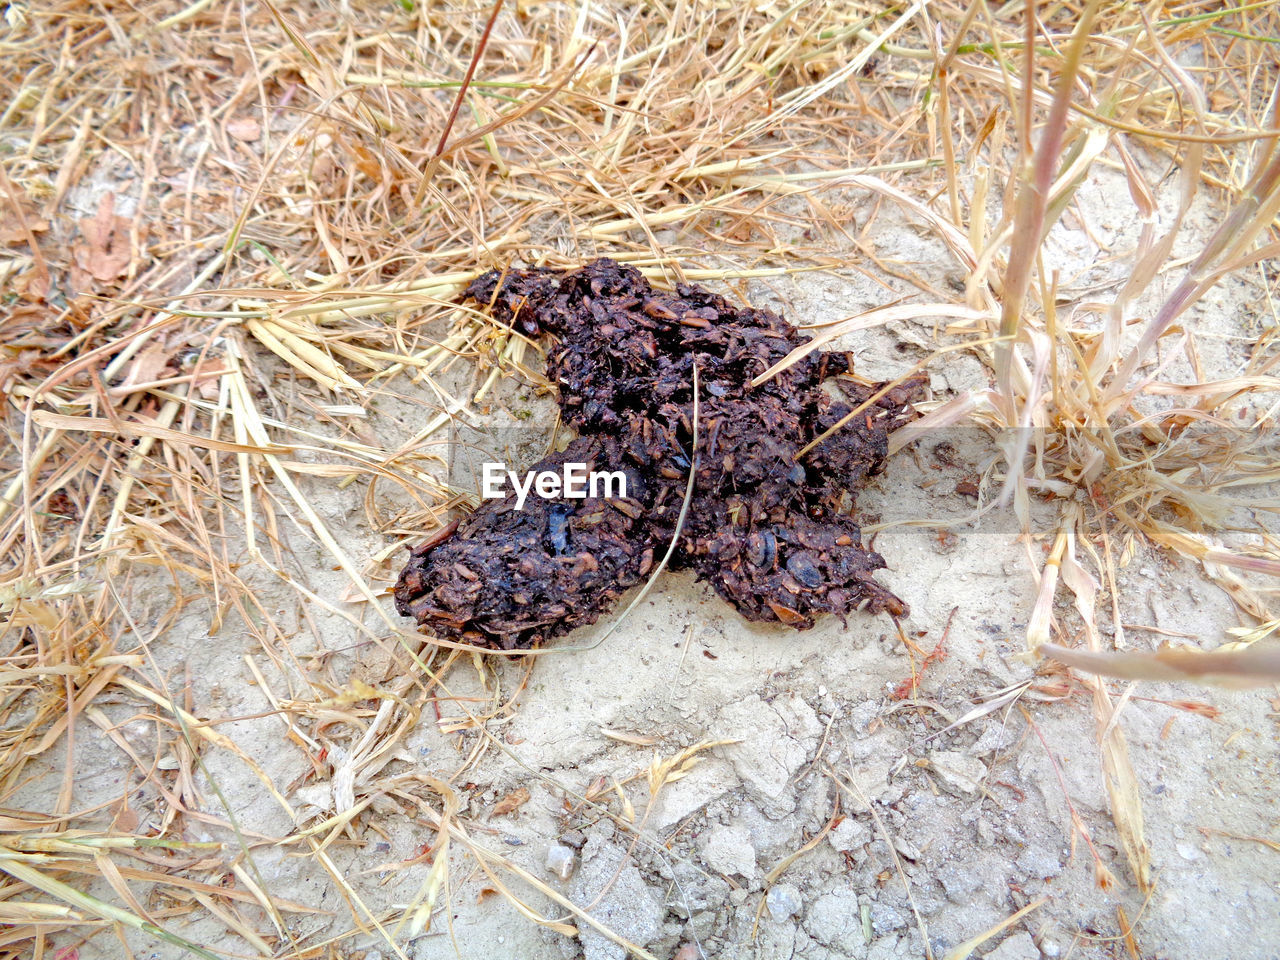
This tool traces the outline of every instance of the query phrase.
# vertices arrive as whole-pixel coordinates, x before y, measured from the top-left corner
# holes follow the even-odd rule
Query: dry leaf
[[[204,400],[214,400],[219,396],[221,389],[221,378],[230,372],[221,359],[217,357],[205,357],[203,361],[190,370],[194,386]]]
[[[20,208],[19,216],[0,225],[0,245],[9,246],[26,245],[29,241],[29,235],[44,232],[49,229],[49,222],[38,217],[32,212],[24,208]]]
[[[251,118],[242,118],[229,121],[226,125],[226,131],[233,138],[243,142],[256,142],[262,135],[261,125],[255,120]]]
[[[86,242],[75,246],[74,251],[76,264],[99,282],[109,282],[126,273],[132,258],[130,235],[131,220],[114,215],[115,196],[109,192],[102,197],[97,216],[80,220],[80,231]]]
[[[512,814],[530,799],[530,793],[528,789],[522,787],[510,793],[494,806],[492,816],[502,816]]]
[[[44,312],[43,304],[51,285],[49,272],[44,263],[30,258],[20,258],[20,261],[10,261],[9,266],[19,271],[16,276],[9,274],[7,278],[0,270],[0,279],[4,279],[5,285],[20,301],[24,301],[28,304],[38,304],[42,316]],[[31,268],[25,268],[28,263]]]
[[[140,819],[137,813],[126,804],[121,804],[117,809],[116,817],[113,823],[113,829],[123,833],[135,833],[140,823]]]
[[[355,165],[361,173],[373,180],[380,179],[382,168],[374,154],[364,146],[352,143],[351,148],[355,156]]]
[[[169,364],[170,351],[163,344],[152,344],[141,351],[128,367],[128,371],[120,386],[126,388],[159,380]]]

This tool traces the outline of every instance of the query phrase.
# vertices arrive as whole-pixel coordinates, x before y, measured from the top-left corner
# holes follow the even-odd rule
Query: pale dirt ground
[[[1137,892],[1109,816],[1088,694],[1054,702],[1031,698],[928,740],[980,698],[1031,675],[1020,654],[1034,594],[1029,554],[1039,567],[1046,542],[1021,543],[1011,520],[992,514],[943,543],[936,531],[890,527],[875,542],[890,565],[880,578],[912,607],[905,626],[926,651],[939,641],[954,609],[943,662],[929,666],[915,707],[892,697],[911,667],[889,619],[858,615],[804,632],[745,623],[707,587],[668,573],[617,634],[595,650],[538,659],[513,714],[489,725],[516,758],[488,749],[465,778],[478,785],[464,810],[478,841],[550,881],[546,850],[563,837],[579,848],[577,873],[559,888],[657,955],[749,958],[920,957],[922,939],[880,827],[835,778],[850,777],[869,798],[894,841],[936,957],[1042,897],[1044,904],[975,953],[1003,960],[1121,957],[1116,907],[1133,917],[1143,958],[1280,958],[1280,884],[1275,850],[1201,829],[1275,838],[1277,690],[1232,692],[1153,684],[1139,686],[1120,718],[1141,788],[1157,888],[1147,903]],[[350,625],[319,610],[299,611],[295,592],[263,574],[258,585],[299,627],[279,670],[239,631],[204,637],[205,611],[196,610],[149,651],[175,685],[189,680],[194,713],[210,717],[244,717],[271,709],[244,661],[253,657],[279,694],[310,668],[337,679],[387,684],[406,671],[406,658],[354,640]],[[499,895],[480,896],[490,882],[455,845],[447,903],[426,935],[400,945],[408,957],[540,960],[621,957],[621,949],[589,934],[581,942],[537,929]],[[1187,634],[1209,647],[1240,621],[1228,596],[1188,564],[1143,546],[1121,572],[1119,602],[1131,646],[1150,649],[1161,638],[1136,624]],[[939,462],[932,438],[901,454],[860,502],[864,513],[881,520],[964,515],[975,502],[953,492],[957,480],[978,480],[995,453],[989,437],[973,431],[948,436],[960,453],[955,467]],[[374,911],[411,901],[427,875],[426,865],[398,868],[433,832],[396,811],[371,813],[359,840],[334,843],[331,857]],[[334,914],[294,917],[295,933],[320,940],[348,929],[351,915],[331,880],[312,859],[267,846],[255,849],[256,868],[273,893]],[[892,298],[884,288],[854,271],[751,284],[751,298],[799,320],[843,316]],[[1199,315],[1206,378],[1238,370],[1260,313],[1260,289],[1238,280],[1216,291]],[[281,836],[293,826],[246,767],[224,751],[210,751],[200,785],[208,813],[227,815],[207,781],[216,780],[245,836]],[[76,741],[77,807],[109,802],[138,778],[131,761],[87,724]],[[284,786],[309,769],[277,716],[228,721],[218,728]],[[476,746],[475,734],[443,736],[427,710],[386,772],[449,775]],[[896,374],[928,351],[931,320],[860,335],[849,343],[867,376]],[[637,775],[624,789],[643,825],[639,843],[590,811],[569,816],[555,782],[581,793],[597,779]],[[365,524],[358,491],[316,481],[308,491],[353,556],[371,556],[388,542]],[[883,212],[872,238],[878,253],[948,282],[947,256],[921,229]],[[650,809],[643,774],[653,757],[719,737],[740,741],[714,749]],[[517,687],[524,666],[489,661],[488,690],[465,661],[449,674],[450,689],[477,710]],[[1066,283],[1087,287],[1120,274],[1080,234],[1056,236]],[[301,531],[284,530],[297,573],[323,596],[336,597],[347,584]],[[418,429],[430,398],[386,399],[370,426],[387,444]],[[933,372],[937,396],[986,382],[982,366],[970,355],[953,354]],[[780,875],[772,910],[758,915],[765,875],[822,829],[838,803],[846,819]],[[1134,225],[1109,219],[1120,183],[1094,182],[1081,199],[1115,240]],[[176,931],[227,956],[245,954],[246,945],[208,917]],[[1093,859],[1073,829],[1070,802],[1120,885],[1108,893],[1095,887]],[[50,775],[31,784],[25,805],[44,810],[59,781],[61,751],[39,758]],[[373,934],[344,945],[339,956],[372,960],[394,954]],[[514,815],[491,817],[494,802],[523,786],[532,796]],[[1216,721],[1164,704],[1179,699],[1209,701],[1222,711]],[[511,385],[507,401],[545,416],[551,405]],[[102,935],[79,950],[84,959],[117,956],[118,945]],[[312,782],[290,798],[326,806],[331,784]],[[177,957],[177,948],[138,938],[139,957]],[[604,728],[658,738],[653,748],[607,739]],[[137,720],[124,733],[147,745],[155,731]],[[512,887],[553,917],[556,910],[512,879]],[[599,635],[603,624],[559,642],[581,644]],[[1060,620],[1074,643],[1076,623],[1063,605]],[[211,828],[188,839],[232,839]],[[1098,604],[1109,630],[1110,599]],[[136,714],[122,703],[117,721]]]

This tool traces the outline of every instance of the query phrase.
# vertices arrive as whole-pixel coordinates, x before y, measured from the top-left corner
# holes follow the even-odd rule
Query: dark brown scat
[[[466,295],[491,308],[497,322],[555,338],[558,346],[548,352],[547,379],[560,385],[562,419],[579,434],[564,452],[546,458],[531,469],[557,471],[568,461],[628,474],[628,499],[543,500],[532,493],[518,511],[513,499],[487,501],[470,516],[413,550],[395,588],[396,609],[442,637],[500,649],[526,648],[595,621],[646,576],[670,544],[685,495],[692,452],[693,366],[704,386],[699,399],[700,443],[693,497],[670,566],[692,570],[746,618],[809,628],[823,612],[844,618],[857,608],[905,616],[906,606],[872,578],[885,561],[863,546],[852,497],[885,463],[888,434],[913,417],[909,402],[923,390],[923,376],[898,385],[797,462],[798,451],[880,390],[883,385],[836,381],[846,397],[835,401],[822,382],[848,371],[844,354],[812,354],[754,390],[748,383],[805,341],[783,318],[767,310],[740,309],[702,288],[682,284],[676,294],[655,292],[637,270],[603,258],[570,272],[531,270],[492,271],[473,282]]]

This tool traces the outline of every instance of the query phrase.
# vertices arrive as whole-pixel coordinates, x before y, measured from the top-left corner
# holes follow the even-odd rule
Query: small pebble
[[[803,903],[798,889],[792,884],[783,883],[773,886],[769,891],[766,898],[766,904],[772,919],[779,922],[784,921],[800,913]]]
[[[1024,931],[1017,931],[1004,939],[995,949],[986,954],[986,960],[1041,960],[1041,951],[1036,945],[1030,935]]]
[[[557,877],[563,881],[567,881],[573,874],[576,864],[576,857],[574,849],[562,844],[554,844],[548,850],[546,860],[546,867]]]
[[[739,875],[750,878],[757,872],[756,855],[749,832],[744,826],[736,825],[716,826],[709,830],[701,842],[703,860],[710,869],[725,875]]]
[[[908,860],[915,862],[922,859],[922,854],[918,847],[910,841],[903,837],[894,837],[893,844],[898,853]]]
[[[852,817],[846,817],[828,834],[828,842],[838,852],[860,851],[872,839],[870,829],[860,821]]]
[[[876,934],[882,936],[893,931],[907,926],[907,919],[903,912],[892,905],[887,903],[876,903],[871,905],[870,912],[873,929]]]
[[[587,838],[583,831],[576,829],[572,829],[563,833],[560,837],[560,843],[580,850],[585,843]]]
[[[988,769],[981,761],[960,751],[934,751],[930,756],[930,768],[945,789],[960,796],[980,794]]]

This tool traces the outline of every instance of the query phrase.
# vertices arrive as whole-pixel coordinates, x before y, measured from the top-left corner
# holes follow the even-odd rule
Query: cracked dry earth
[[[974,691],[998,689],[1023,677],[1005,595],[1012,577],[963,575],[950,589],[904,574],[889,581],[940,624],[964,594],[947,641],[952,655],[934,670],[929,707],[909,706],[892,695],[908,667],[890,626],[867,617],[795,635],[781,627],[745,626],[730,612],[705,616],[706,588],[680,576],[633,615],[627,663],[601,648],[536,666],[525,704],[503,735],[525,764],[577,789],[644,771],[652,758],[707,739],[729,739],[646,806],[643,789],[634,794],[643,841],[588,812],[572,813],[561,794],[508,762],[496,761],[481,812],[523,786],[532,796],[517,812],[487,820],[506,854],[552,882],[620,934],[661,957],[876,958],[924,956],[913,901],[937,957],[1029,904],[1047,898],[1027,919],[973,954],[1003,960],[1126,956],[1114,938],[1118,904],[1133,918],[1143,910],[1110,820],[1086,702],[1027,702],[1064,778],[1065,794],[1047,750],[1018,714],[997,713],[933,741],[927,738],[969,707]],[[1150,703],[1125,720],[1144,800],[1158,886],[1146,909],[1167,919],[1165,925],[1139,927],[1142,957],[1275,957],[1277,890],[1265,847],[1198,831],[1204,825],[1247,835],[1274,822],[1267,777],[1275,772],[1264,737],[1275,732],[1264,698],[1215,697],[1226,718],[1218,723]],[[502,935],[504,956],[598,960],[624,957],[623,949],[588,930],[576,942],[528,928],[501,902],[479,911],[464,900],[455,912],[462,957],[486,957]],[[1207,626],[1228,608],[1212,587],[1183,572],[1188,592],[1166,592],[1150,578],[1158,559],[1146,557],[1125,586],[1151,592],[1158,623]],[[1072,834],[1068,797],[1121,886],[1109,893],[1097,890],[1091,856]],[[957,544],[947,561],[1018,565],[1017,553],[977,538]],[[577,872],[563,884],[546,867],[547,850],[555,844],[573,849]],[[931,546],[920,539],[899,544],[915,571],[938,565]],[[1220,746],[1236,730],[1261,756],[1250,760]],[[766,877],[835,820],[835,824],[769,886]],[[660,736],[660,745],[645,749],[612,739],[616,733]],[[452,957],[451,944],[427,939],[418,957]],[[867,812],[861,797],[872,802],[894,847]],[[1029,587],[1014,585],[1014,597],[1029,604]],[[1186,775],[1193,764],[1207,771],[1202,779]],[[1157,695],[1200,697],[1186,689]],[[894,859],[911,885],[908,899]]]
[[[689,573],[668,574],[604,647],[540,659],[502,737],[521,763],[489,753],[481,769],[487,789],[472,805],[506,855],[545,878],[621,936],[664,958],[880,958],[925,956],[922,926],[936,958],[1030,906],[1021,920],[983,941],[971,956],[1005,960],[1129,957],[1118,910],[1134,922],[1133,943],[1140,957],[1275,960],[1280,954],[1280,891],[1273,850],[1258,841],[1276,830],[1276,706],[1266,691],[1238,693],[1167,684],[1142,685],[1121,718],[1141,792],[1157,885],[1149,898],[1136,889],[1109,812],[1087,695],[1063,696],[1062,677],[1048,676],[1013,706],[938,735],[978,701],[1031,675],[1020,655],[1035,594],[1025,549],[1009,521],[997,520],[945,536],[901,526],[885,529],[870,545],[890,562],[878,578],[912,610],[903,627],[925,652],[944,642],[945,657],[929,664],[914,705],[898,697],[912,668],[888,616],[827,617],[807,631],[744,622]],[[985,436],[961,430],[897,456],[858,499],[869,522],[968,514],[992,451]],[[1230,598],[1196,569],[1155,549],[1141,546],[1116,583],[1132,643],[1158,644],[1142,627],[1188,634],[1211,646],[1237,618]],[[477,904],[460,891],[453,907],[453,940],[440,931],[415,944],[416,957],[622,958],[624,949],[588,928],[572,940],[532,928],[496,896]],[[927,337],[907,324],[868,335],[859,346],[860,373],[879,380],[902,372],[903,358],[927,351]],[[624,781],[640,837],[580,807],[552,784],[583,791]],[[642,783],[650,762],[706,740],[734,741],[699,754],[702,760],[651,800]],[[860,292],[830,281],[789,298],[789,313],[836,314]],[[931,373],[934,393],[983,385],[982,370],[958,356]],[[1231,286],[1238,308],[1203,321],[1230,333],[1251,293]],[[577,872],[563,881],[546,860],[551,849],[571,857]],[[1208,701],[1222,711],[1217,721],[1177,708],[1176,701]],[[524,788],[531,798],[512,813],[495,813],[504,797]],[[519,682],[515,664],[495,666],[504,690]],[[1072,826],[1074,816],[1088,829],[1099,864]],[[1114,888],[1098,889],[1097,864],[1118,878]],[[604,625],[557,642],[588,642]],[[1057,611],[1068,630],[1079,629],[1066,608]],[[471,695],[492,696],[476,681]]]

